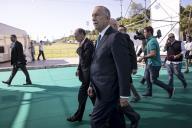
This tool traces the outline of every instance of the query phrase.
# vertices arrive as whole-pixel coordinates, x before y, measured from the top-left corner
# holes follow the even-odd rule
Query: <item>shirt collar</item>
[[[12,42],[10,46],[10,48],[13,48],[15,46],[15,42]]]
[[[153,36],[149,36],[147,39],[148,42],[150,40],[155,37]]]
[[[100,36],[101,34],[101,38],[102,38],[107,30],[110,26],[109,24],[108,26],[99,33]]]
[[[82,46],[84,42],[85,42],[86,38],[84,38],[80,43]]]

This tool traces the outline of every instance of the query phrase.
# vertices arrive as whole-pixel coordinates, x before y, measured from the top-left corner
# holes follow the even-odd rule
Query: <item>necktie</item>
[[[101,37],[101,35],[99,35],[97,39],[96,48],[98,47]]]

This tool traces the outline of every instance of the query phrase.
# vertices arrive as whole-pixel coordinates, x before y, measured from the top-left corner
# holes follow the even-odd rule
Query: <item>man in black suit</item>
[[[12,80],[16,74],[19,68],[22,70],[26,77],[26,83],[23,85],[28,85],[32,84],[29,74],[26,67],[26,61],[25,56],[23,52],[23,48],[22,44],[18,41],[17,42],[17,38],[16,35],[11,35],[11,38],[10,38],[12,42],[11,49],[11,65],[13,65],[13,69],[11,75],[7,81],[1,81],[4,83],[8,85],[10,85],[12,81]]]
[[[132,73],[133,75],[137,73],[137,59],[135,50],[133,41],[131,40],[129,35],[127,33],[127,28],[125,26],[121,25],[119,25],[118,31],[122,33],[123,33],[123,34],[127,40],[127,41],[129,45],[130,56],[132,57],[130,57],[132,64],[131,62],[132,69]],[[132,98],[131,102],[138,102],[141,98],[133,84],[132,76],[130,74],[129,78],[130,76],[130,88],[132,92],[134,97]]]
[[[91,85],[88,89],[88,95],[91,96],[96,95],[96,100],[94,108],[91,117],[91,128],[125,128],[125,122],[123,114],[120,110],[119,103],[123,107],[128,106],[128,101],[127,99],[130,94],[129,83],[130,80],[126,77],[131,73],[130,58],[128,49],[128,45],[125,38],[122,34],[115,30],[109,25],[110,17],[110,11],[106,7],[102,6],[96,6],[93,11],[92,18],[95,29],[99,31],[99,38],[97,39],[96,48],[94,53],[90,71],[91,79]]]
[[[80,60],[79,58],[79,63],[78,68],[76,74],[78,77],[79,75],[79,79],[82,83],[82,85],[80,87],[78,95],[78,99],[79,105],[77,110],[75,114],[67,119],[67,120],[71,122],[80,121],[82,120],[83,115],[85,108],[87,97],[88,97],[87,90],[89,86],[90,82],[90,68],[92,57],[94,51],[94,47],[93,42],[89,40],[89,39],[85,37],[86,35],[86,33],[84,29],[80,28],[76,29],[76,30],[74,35],[76,40],[79,42],[79,46],[77,50],[77,55],[78,53]],[[94,97],[90,97],[93,104],[94,104],[95,100]]]
[[[117,30],[123,34],[126,40],[128,45],[128,49],[127,50],[129,51],[130,59],[131,64],[132,74],[136,74],[137,72],[137,60],[133,42],[130,38],[130,36],[126,33],[127,31],[126,27],[125,27],[122,25],[118,25],[118,23],[115,19],[111,18],[110,21],[110,25],[113,29]],[[134,110],[131,105],[126,106],[128,107],[121,107],[121,111],[128,117],[131,122],[131,127],[137,127],[140,119],[140,115],[136,112]],[[134,97],[131,100],[131,102],[138,102],[140,100],[140,96],[137,91],[133,84],[133,82],[131,74],[127,76],[130,81],[128,86],[130,86],[130,91],[132,91]]]

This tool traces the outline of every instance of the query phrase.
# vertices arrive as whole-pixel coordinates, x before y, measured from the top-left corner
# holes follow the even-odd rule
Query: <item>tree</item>
[[[144,10],[144,9],[141,3],[132,2],[130,8],[130,16],[134,16],[135,15],[140,14],[141,11]]]
[[[191,28],[192,24],[192,12],[191,14],[192,9],[192,5],[189,5],[185,7],[185,8],[181,6],[180,9],[180,30],[184,32],[186,32],[192,34],[192,26]]]

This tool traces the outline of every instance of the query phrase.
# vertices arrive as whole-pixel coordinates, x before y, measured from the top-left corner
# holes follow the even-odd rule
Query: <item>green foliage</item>
[[[130,13],[131,16],[138,15],[141,11],[142,10],[144,9],[141,3],[132,2],[131,6]]]
[[[130,13],[129,17],[124,18],[120,17],[116,18],[117,22],[118,20],[119,24],[121,24],[127,27],[129,32],[134,32],[139,29],[141,29],[149,25],[150,25],[150,11],[148,8],[147,10],[143,8],[144,7],[140,4],[136,4],[138,3],[133,2],[130,9]],[[187,7],[180,6],[180,30],[183,31],[188,31],[188,27],[191,34],[192,34],[192,17],[191,20],[190,24],[189,22],[189,18],[190,10],[192,10],[192,5],[185,6]],[[87,36],[89,38],[92,40],[96,40],[98,33],[96,30],[91,30],[93,31],[86,30]],[[71,35],[71,36],[60,39],[64,41],[62,42],[65,42],[69,40],[75,40],[73,35]]]
[[[139,29],[143,28],[148,25],[149,25],[150,11],[151,10],[145,10],[141,12],[139,13],[141,14],[134,15],[128,18],[123,18],[118,21],[119,23],[120,24],[124,24],[122,25],[127,26],[129,32],[130,31],[135,31]]]
[[[192,10],[192,5],[189,5],[185,7],[185,8],[181,6],[180,9],[180,30],[183,31],[189,32],[191,34],[192,33],[192,12],[190,16],[190,10],[191,12]],[[189,21],[189,18],[191,20]],[[191,19],[190,18],[188,17],[191,17]]]
[[[144,27],[149,25],[150,24],[149,20],[150,22],[150,10],[146,10],[138,12],[140,11],[137,10],[141,9],[141,7],[136,5],[135,4],[134,2],[132,9],[132,12],[134,12],[132,16],[128,18],[117,18],[117,20],[119,23],[124,25],[127,26],[129,32],[130,31],[134,31],[138,29],[144,28]],[[182,31],[186,31],[192,33],[192,18],[191,18],[190,22],[189,20],[190,10],[192,10],[192,5],[189,5],[185,7],[181,6],[180,9],[180,30]],[[192,17],[192,13],[191,16]]]

